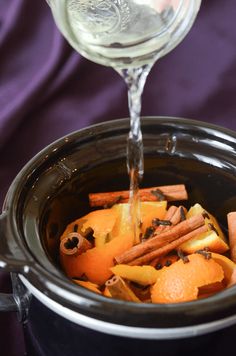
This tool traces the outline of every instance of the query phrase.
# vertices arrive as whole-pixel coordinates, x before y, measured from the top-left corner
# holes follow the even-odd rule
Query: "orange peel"
[[[236,265],[232,260],[225,256],[217,253],[211,253],[211,255],[214,261],[218,263],[223,268],[224,272],[224,278],[227,285],[230,281],[233,273],[236,268]]]
[[[192,254],[188,256],[189,262],[185,263],[181,259],[171,265],[160,270],[156,281],[151,290],[151,298],[153,303],[171,303],[184,302],[197,299],[198,293],[200,287],[222,281],[224,278],[224,272],[222,267],[212,259],[207,259],[203,256],[199,254]]]

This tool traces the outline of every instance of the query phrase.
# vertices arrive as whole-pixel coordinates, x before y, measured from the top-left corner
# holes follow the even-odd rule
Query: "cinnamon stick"
[[[185,185],[183,184],[179,184],[177,185],[172,185],[144,188],[139,190],[140,200],[143,201],[155,201],[166,200],[170,201],[187,200],[188,196]],[[129,193],[128,189],[127,191],[120,191],[100,193],[89,193],[89,203],[91,207],[112,206],[112,204],[121,203],[127,203],[129,200]]]
[[[165,216],[164,218],[165,220],[169,220],[171,223],[171,225],[169,226],[163,226],[163,225],[158,227],[155,232],[157,234],[165,231],[169,229],[175,225],[180,222],[181,218],[180,207],[178,209],[176,206],[172,205],[167,211]],[[158,257],[152,261],[151,260],[150,265],[154,267],[157,265],[160,258]]]
[[[174,212],[170,218],[171,225],[167,226],[163,226],[162,229],[157,228],[155,232],[158,233],[161,231],[165,231],[176,225],[181,221],[182,213],[181,213],[182,211],[186,212],[186,208],[182,206],[177,207],[179,208],[174,207],[176,208]],[[165,220],[167,220],[167,218],[166,218],[171,207],[170,207],[166,215]]]
[[[205,221],[202,215],[200,214],[192,217],[184,221],[183,221],[167,230],[155,236],[148,240],[137,245],[126,251],[120,255],[115,257],[115,261],[119,264],[126,264],[139,257],[165,245],[178,238],[203,225],[204,225]],[[152,257],[155,258],[156,256]]]
[[[67,255],[71,255],[80,254],[91,248],[92,248],[92,244],[85,238],[83,236],[76,232],[71,232],[73,233],[69,233],[60,243],[60,251],[65,254]]]
[[[112,297],[118,299],[135,302],[140,302],[140,301],[125,281],[119,276],[114,276],[106,282],[105,285]]]
[[[148,263],[154,259],[154,258],[161,257],[167,254],[178,247],[179,246],[190,239],[195,237],[209,230],[206,225],[203,225],[186,234],[167,244],[142,256],[135,259],[128,263],[128,265],[134,266],[139,265],[143,265],[150,264]]]
[[[236,262],[236,211],[235,211],[227,214],[228,230],[229,241],[230,251],[230,255],[231,259],[235,264]]]
[[[171,224],[170,226],[160,225],[156,228],[155,233],[159,233],[166,229],[170,228],[173,224],[173,217],[178,209],[179,208],[173,205],[171,205],[167,211],[164,217],[164,220],[169,220]]]

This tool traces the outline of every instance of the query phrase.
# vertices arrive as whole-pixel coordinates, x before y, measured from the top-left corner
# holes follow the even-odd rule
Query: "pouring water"
[[[97,63],[113,67],[127,83],[130,115],[130,130],[127,141],[127,165],[130,182],[130,190],[131,222],[133,226],[135,242],[139,242],[139,226],[140,222],[139,199],[139,184],[143,176],[144,170],[143,143],[140,119],[141,107],[141,98],[146,79],[154,63],[178,45],[190,30],[198,12],[202,0],[47,0],[51,8],[56,24],[71,46],[85,57]]]

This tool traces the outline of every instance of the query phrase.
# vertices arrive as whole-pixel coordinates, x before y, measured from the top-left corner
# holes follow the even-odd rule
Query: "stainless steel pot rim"
[[[22,274],[18,276],[27,289],[43,304],[51,310],[62,317],[78,325],[100,332],[107,334],[118,336],[133,338],[152,340],[158,340],[177,339],[198,336],[216,331],[230,326],[236,324],[236,314],[219,320],[191,326],[167,328],[153,328],[137,327],[121,325],[99,320],[83,315],[63,306],[50,298],[32,285]]]

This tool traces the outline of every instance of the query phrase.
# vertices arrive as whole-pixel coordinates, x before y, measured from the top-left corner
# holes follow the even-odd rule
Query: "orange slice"
[[[110,238],[110,234],[115,224],[117,218],[117,214],[115,210],[111,209],[105,209],[101,210],[97,210],[90,213],[76,220],[68,225],[61,238],[62,239],[67,236],[71,232],[73,232],[73,227],[77,224],[79,230],[83,235],[90,227],[94,231],[93,235],[95,239],[95,246],[103,246]]]
[[[95,239],[95,246],[103,246],[108,240],[109,242],[109,235],[113,229],[114,226],[117,218],[117,214],[114,210],[110,209],[103,209],[105,210],[100,210],[94,211],[83,217],[83,220],[86,220],[82,227],[81,232],[85,233],[88,228],[92,228],[93,232],[94,231],[93,235]]]
[[[151,293],[151,298],[153,303],[169,303],[184,302],[197,299],[198,295],[198,288],[210,284],[223,281],[224,275],[224,271],[220,265],[212,259],[207,260],[205,257],[199,254],[193,254],[188,256],[190,262],[184,263],[181,259],[171,265],[160,270],[156,282],[152,288]]]
[[[146,229],[152,225],[152,220],[155,218],[163,219],[166,213],[167,201],[163,201],[159,202],[140,202],[140,210],[142,226],[141,227],[140,232],[145,233]],[[131,229],[130,210],[130,204],[126,203],[121,204],[116,204],[111,208],[117,213],[118,217],[116,223],[112,232],[112,237],[116,237],[118,235],[126,233],[130,233]]]
[[[73,281],[77,284],[86,288],[90,290],[99,294],[102,294],[100,290],[99,291],[99,286],[96,284],[92,283],[88,281],[84,281],[76,280],[74,279]]]
[[[200,249],[205,249],[203,248],[208,247],[210,251],[218,253],[225,253],[229,248],[222,230],[219,225],[215,217],[205,210],[201,205],[197,203],[193,206],[189,210],[186,217],[189,218],[196,215],[205,213],[205,223],[208,227],[210,223],[214,229],[208,229],[210,230],[186,242],[180,246],[181,250],[188,254],[194,253],[196,251]]]
[[[146,229],[152,225],[152,220],[156,218],[161,220],[164,219],[166,212],[167,205],[167,201],[162,201],[158,202],[141,202],[141,223],[142,221],[141,232],[145,234]]]
[[[106,297],[112,298],[112,296],[107,287],[106,286],[103,292],[103,295]]]
[[[115,204],[112,208],[112,209],[117,215],[117,219],[111,234],[111,238],[114,238],[118,236],[119,235],[127,234],[132,232],[131,222],[130,213],[130,204],[126,203],[122,203],[124,204]]]
[[[156,282],[159,271],[157,270],[153,267],[148,265],[140,266],[131,266],[123,264],[119,264],[110,269],[114,274],[130,281],[132,281],[145,286],[148,285],[153,284]]]
[[[236,269],[235,267],[232,273],[228,284],[227,287],[230,287],[236,284]]]
[[[60,259],[62,266],[68,277],[73,278],[79,278],[85,274],[89,281],[96,284],[101,285],[105,283],[107,279],[111,278],[112,273],[110,268],[114,266],[114,257],[124,252],[133,246],[133,233],[118,236],[102,246],[92,248],[88,250],[80,255],[71,255],[71,256],[60,253]]]
[[[223,268],[225,281],[227,285],[230,282],[231,278],[232,275],[236,267],[236,265],[232,260],[225,256],[220,254],[214,253],[211,254],[211,255],[214,261],[218,263]]]

